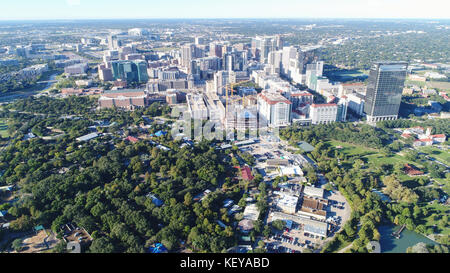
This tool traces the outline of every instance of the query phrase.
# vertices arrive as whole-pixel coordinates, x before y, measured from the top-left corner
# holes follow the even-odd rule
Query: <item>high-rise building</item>
[[[261,63],[266,63],[268,60],[268,56],[271,51],[274,51],[278,49],[277,46],[277,38],[275,37],[257,37],[252,39],[252,50],[254,55],[257,55],[256,52],[259,51],[259,59]]]
[[[147,64],[144,60],[136,60],[134,61],[116,61],[112,62],[112,71],[115,80],[119,79],[124,80],[128,82],[138,82],[143,83],[148,81]]]
[[[384,120],[394,120],[398,118],[404,84],[407,73],[408,63],[404,62],[377,62],[371,67],[367,89],[365,105],[365,112],[367,116],[367,122],[372,123]]]
[[[117,37],[116,35],[110,35],[108,38],[108,45],[110,50],[114,50],[119,48],[120,47],[122,43],[121,42]]]
[[[316,66],[310,66],[310,71],[312,68],[321,71],[320,65],[318,49],[321,47],[317,46],[312,46],[310,47],[304,47],[300,48],[294,47],[284,47],[283,50],[282,63],[282,67],[281,71],[283,75],[297,83],[302,83],[303,85],[306,81],[306,73],[308,64],[312,64],[316,63]]]
[[[282,63],[281,65],[282,69],[281,70],[283,75],[288,77],[289,79],[290,77],[289,71],[290,65],[290,61],[296,58],[297,50],[295,47],[290,46],[288,47],[283,47],[282,59]]]
[[[100,80],[105,81],[112,81],[114,79],[113,76],[112,71],[109,67],[108,69],[105,64],[102,64],[98,65],[98,72]]]
[[[204,45],[205,41],[206,40],[202,37],[195,37],[195,44],[198,45]]]
[[[246,51],[234,51],[229,53],[225,53],[223,58],[224,62],[224,70],[229,71],[246,71],[248,66],[248,52]]]
[[[268,56],[268,64],[272,65],[271,66],[271,74],[279,74],[281,73],[281,69],[282,57],[283,51],[281,50],[277,50],[279,51],[271,51]]]
[[[292,118],[291,111],[292,113],[292,102],[280,94],[278,93],[268,92],[264,91],[258,95],[258,110],[261,118],[261,121],[271,127],[277,127],[290,125]]]
[[[223,54],[222,49],[223,49],[222,45],[221,45],[217,43],[210,43],[209,47],[210,49],[210,51],[209,56],[213,57],[213,56],[217,57],[222,58]]]
[[[226,96],[227,92],[227,85],[231,84],[236,82],[236,76],[234,72],[233,71],[229,72],[230,71],[218,71],[218,72],[214,74],[214,89],[218,95],[222,96]]]
[[[191,67],[191,62],[193,59],[200,58],[204,56],[204,53],[202,49],[197,47],[193,44],[185,44],[181,49],[181,65],[187,68]]]

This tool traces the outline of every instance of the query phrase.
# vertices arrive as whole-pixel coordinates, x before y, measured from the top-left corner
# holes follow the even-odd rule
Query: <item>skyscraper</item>
[[[261,63],[267,63],[269,53],[278,49],[277,46],[277,38],[275,37],[261,37],[257,37],[252,39],[252,46],[253,54],[256,55],[256,51],[259,51],[259,58]]]
[[[118,49],[121,45],[122,44],[120,40],[118,39],[116,35],[110,35],[108,38],[108,46],[110,50]]]
[[[193,56],[194,54],[195,46],[192,44],[186,44],[188,45],[184,45],[181,49],[181,65],[185,67],[189,67],[191,64],[191,60],[195,57]]]
[[[377,62],[371,67],[365,105],[365,112],[367,116],[367,121],[371,123],[384,120],[394,120],[398,118],[404,84],[407,73],[408,64],[405,62]]]
[[[112,62],[112,70],[114,79],[118,79],[125,80],[128,82],[137,82],[144,83],[148,81],[147,67],[147,63],[142,60],[137,60],[133,61],[116,61]]]

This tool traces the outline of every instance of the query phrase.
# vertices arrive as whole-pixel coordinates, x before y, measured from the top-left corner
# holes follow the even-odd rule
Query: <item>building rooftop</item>
[[[243,168],[242,166],[241,172],[242,170],[242,175],[243,179],[248,181],[252,181],[254,178],[252,174],[251,170],[249,166],[244,166]]]
[[[254,221],[258,220],[260,213],[260,212],[257,207],[256,204],[249,204],[245,209],[243,213],[243,218],[246,219]]]
[[[310,106],[314,108],[327,107],[337,107],[337,104],[331,103],[327,103],[329,104],[313,104]]]
[[[268,103],[268,104],[273,105],[279,103],[293,104],[289,100],[280,94],[276,93],[263,92],[257,95],[260,97]]]
[[[304,194],[310,196],[315,196],[323,198],[324,193],[324,189],[320,188],[313,187],[309,186],[306,186],[304,189]]]
[[[304,151],[306,152],[310,152],[314,151],[315,148],[313,146],[306,142],[302,141],[298,143],[299,147]]]
[[[95,138],[99,136],[97,133],[92,133],[78,138],[75,140],[80,141],[88,141]]]

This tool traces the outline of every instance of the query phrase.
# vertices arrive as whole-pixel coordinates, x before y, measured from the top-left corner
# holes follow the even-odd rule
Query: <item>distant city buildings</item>
[[[81,64],[70,65],[72,66],[65,67],[64,72],[69,75],[76,75],[85,74],[89,68],[87,63],[79,63]]]

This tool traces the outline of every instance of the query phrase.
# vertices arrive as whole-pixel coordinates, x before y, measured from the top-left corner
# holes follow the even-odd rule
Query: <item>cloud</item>
[[[77,6],[81,4],[81,0],[66,0],[67,4],[70,6]]]

